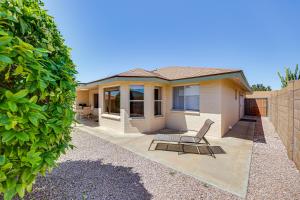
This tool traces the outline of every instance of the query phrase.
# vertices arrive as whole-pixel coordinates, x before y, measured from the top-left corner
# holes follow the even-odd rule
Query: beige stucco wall
[[[167,114],[166,127],[168,128],[182,130],[186,131],[187,130],[193,130],[197,131],[201,128],[205,121],[205,120],[209,118],[215,122],[212,126],[210,130],[207,134],[211,136],[220,137],[221,127],[221,81],[204,81],[206,82],[192,83],[200,86],[200,105],[199,112],[189,111],[176,111],[172,110],[173,101],[172,94],[173,90],[173,86],[168,88],[167,97],[168,101],[167,102]],[[183,85],[192,85],[190,84],[180,84]]]
[[[188,111],[176,111],[172,110],[173,98],[172,99],[173,86],[158,83],[146,82],[115,82],[112,84],[103,84],[98,86],[98,89],[89,90],[89,104],[93,105],[93,93],[99,93],[99,108],[97,112],[99,116],[99,125],[103,127],[118,131],[124,133],[144,133],[153,132],[165,128],[181,130],[193,130],[198,131],[204,123],[206,119],[210,119],[215,122],[208,133],[209,136],[219,137],[223,136],[225,132],[227,132],[229,126],[233,126],[239,119],[240,114],[239,103],[239,98],[235,101],[235,89],[239,91],[241,90],[233,81],[225,80],[213,80],[184,84],[179,84],[176,86],[189,85],[200,85],[200,112]],[[130,110],[129,91],[131,85],[144,85],[144,118],[129,118]],[[120,116],[112,116],[105,113],[103,111],[104,106],[103,97],[104,88],[119,86],[121,95],[120,110]],[[154,86],[158,86],[162,87],[162,116],[154,117]]]
[[[92,112],[94,115],[98,115],[98,109],[96,108],[94,108],[94,100],[93,95],[97,93],[98,93],[98,86],[95,87],[91,89],[85,90],[77,90],[76,93],[76,106],[80,104],[86,104],[86,105],[91,107],[92,111]]]
[[[112,129],[116,129],[120,132],[129,133],[144,133],[156,131],[161,129],[165,127],[165,117],[166,119],[165,110],[165,102],[166,96],[165,85],[156,83],[132,82],[117,82],[112,85],[111,84],[101,85],[99,88],[99,107],[100,105],[99,114],[99,125]],[[103,98],[103,94],[104,88],[111,87],[115,86],[119,86],[121,95],[120,106],[120,117],[113,116],[111,117],[103,111],[104,105]],[[130,110],[129,91],[131,85],[144,85],[144,118],[130,118]],[[162,106],[162,116],[158,117],[154,116],[154,86],[158,86],[162,87],[162,99],[163,97]]]
[[[221,135],[223,136],[240,118],[242,114],[241,112],[240,114],[240,98],[241,90],[235,83],[230,80],[222,80],[221,83],[221,99],[222,115],[222,119],[221,117],[222,122]]]
[[[89,103],[89,90],[81,90],[83,91],[78,90],[76,93],[76,105],[83,104],[84,104],[88,105]]]

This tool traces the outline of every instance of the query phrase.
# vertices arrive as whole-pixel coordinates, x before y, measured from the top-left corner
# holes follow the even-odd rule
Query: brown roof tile
[[[152,71],[148,71],[143,69],[137,68],[135,69],[133,69],[116,75],[116,76],[123,77],[157,77],[161,78],[166,79],[166,78]]]
[[[227,69],[215,68],[195,67],[183,67],[176,66],[172,67],[165,67],[157,69],[152,71],[148,71],[143,69],[139,69],[139,68],[131,70],[119,74],[116,76],[125,77],[157,77],[169,80],[174,80],[179,79],[190,78],[206,76],[221,74],[235,72],[239,71],[241,70]]]

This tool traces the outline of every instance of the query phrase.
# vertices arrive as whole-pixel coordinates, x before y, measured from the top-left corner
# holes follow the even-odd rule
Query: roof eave
[[[215,74],[204,76],[195,77],[179,79],[171,80],[166,79],[159,77],[155,77],[127,76],[114,76],[87,83],[81,83],[78,85],[83,86],[90,86],[102,84],[119,81],[129,81],[150,82],[157,82],[167,84],[174,84],[183,83],[194,82],[210,80],[215,80],[229,78],[238,78],[240,79],[242,84],[248,92],[252,92],[251,88],[242,70],[239,71],[229,72],[228,72],[220,74]]]

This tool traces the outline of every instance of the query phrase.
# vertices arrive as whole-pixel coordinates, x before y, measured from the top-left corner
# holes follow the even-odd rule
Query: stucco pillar
[[[150,121],[153,117],[154,119],[154,86],[152,85],[145,85],[144,88],[144,116],[147,121],[149,120]]]
[[[99,125],[101,125],[100,121],[103,108],[104,110],[104,105],[103,101],[104,99],[103,88],[99,86],[98,87],[98,121]]]
[[[123,83],[120,87],[120,118],[123,131],[124,132],[126,132],[126,123],[128,122],[129,118],[129,112],[130,114],[129,105],[129,85],[124,85]]]

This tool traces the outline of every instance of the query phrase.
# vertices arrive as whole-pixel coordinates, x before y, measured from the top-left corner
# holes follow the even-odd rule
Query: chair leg
[[[207,145],[211,145],[210,144],[206,138],[204,136],[203,139]]]
[[[213,158],[216,158],[212,150],[211,150],[210,146],[207,146],[207,148]]]
[[[200,150],[198,145],[196,145],[198,153],[200,154],[198,155],[201,155]]]
[[[181,154],[179,153],[184,154],[184,144],[181,144],[179,141],[178,145],[181,147],[181,151],[182,152],[178,151],[178,155],[179,155]]]
[[[154,141],[155,140],[152,140],[149,146],[148,151],[150,151],[150,149]]]

